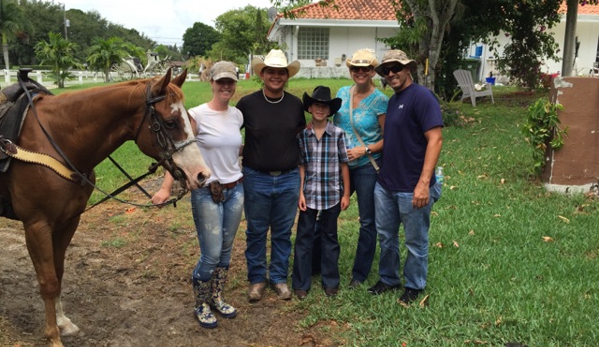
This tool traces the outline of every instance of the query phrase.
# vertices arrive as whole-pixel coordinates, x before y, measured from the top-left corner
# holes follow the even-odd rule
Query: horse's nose
[[[203,174],[205,173],[200,173],[197,175],[197,179],[199,187],[203,187],[205,184],[208,178],[209,177]]]

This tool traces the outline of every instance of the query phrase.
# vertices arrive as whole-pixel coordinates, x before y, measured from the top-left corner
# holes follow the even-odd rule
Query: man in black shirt
[[[280,299],[288,300],[292,297],[287,284],[289,261],[292,248],[291,241],[291,230],[295,219],[299,197],[300,179],[298,166],[300,158],[297,134],[305,127],[306,123],[301,99],[284,91],[287,81],[299,71],[299,61],[293,61],[289,65],[283,52],[279,50],[271,50],[264,60],[255,57],[252,61],[253,74],[259,75],[263,83],[263,88],[242,98],[236,106],[244,114],[245,142],[243,152],[243,166],[245,199],[245,215],[247,222],[246,238],[247,246],[245,254],[248,268],[248,279],[250,283],[248,297],[250,302],[258,302],[262,297],[268,281]],[[271,262],[267,272],[266,246],[269,227],[271,231]]]

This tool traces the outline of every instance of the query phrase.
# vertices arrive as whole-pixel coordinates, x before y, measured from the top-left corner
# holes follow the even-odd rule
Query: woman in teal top
[[[342,105],[339,111],[333,117],[334,124],[345,131],[347,143],[350,173],[350,183],[351,195],[355,191],[357,195],[360,223],[359,238],[349,287],[354,288],[363,283],[368,277],[375,254],[377,235],[375,224],[374,195],[374,187],[377,180],[377,169],[372,162],[378,162],[382,154],[383,142],[383,129],[388,101],[388,97],[375,87],[373,79],[376,74],[373,68],[379,64],[375,55],[370,49],[360,49],[355,52],[350,59],[345,60],[355,85],[343,87],[339,90],[336,96],[342,99]],[[313,273],[318,272],[320,263],[319,255],[314,252],[313,267]],[[318,238],[315,242],[315,250],[320,249]]]

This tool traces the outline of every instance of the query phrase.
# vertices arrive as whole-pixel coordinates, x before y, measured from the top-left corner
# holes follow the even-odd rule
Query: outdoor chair
[[[462,96],[461,100],[468,98],[470,98],[473,107],[476,107],[476,98],[486,96],[490,96],[493,104],[494,104],[494,101],[492,89],[492,85],[487,83],[485,89],[477,91],[473,82],[471,71],[467,70],[460,69],[453,72],[454,76],[458,82],[458,85],[462,91]]]

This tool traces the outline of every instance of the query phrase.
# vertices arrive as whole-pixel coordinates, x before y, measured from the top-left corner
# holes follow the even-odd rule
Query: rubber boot
[[[236,309],[232,306],[226,303],[223,297],[223,291],[225,284],[227,280],[228,269],[224,267],[217,267],[213,273],[211,281],[211,292],[210,303],[211,307],[221,314],[225,318],[234,318],[237,313]]]
[[[196,299],[195,308],[195,315],[201,327],[206,328],[216,328],[218,324],[216,317],[212,313],[209,306],[208,302],[210,298],[211,285],[211,281],[203,281],[192,279],[194,294]]]

